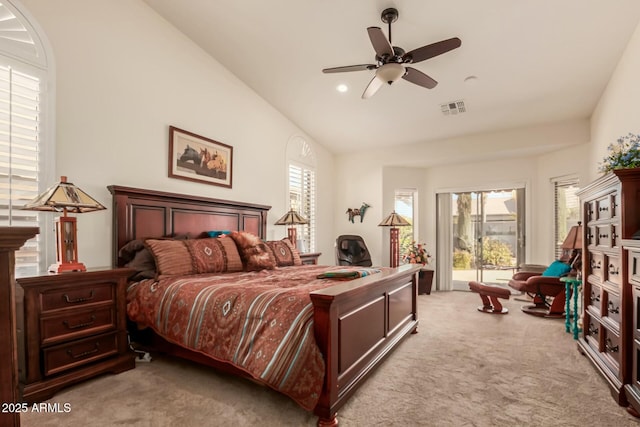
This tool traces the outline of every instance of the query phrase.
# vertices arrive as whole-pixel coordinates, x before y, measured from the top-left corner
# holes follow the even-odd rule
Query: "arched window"
[[[316,202],[315,197],[316,179],[316,157],[312,148],[305,139],[299,136],[294,136],[288,141],[287,148],[288,190],[288,200],[291,208],[309,221],[309,223],[301,226],[301,232],[298,233],[298,249],[302,252],[315,252]]]
[[[53,98],[51,84],[50,51],[41,32],[36,29],[35,21],[18,1],[12,0],[0,3],[0,226],[13,226],[18,227],[39,226],[42,233],[28,242],[16,255],[16,277],[34,274],[47,265],[46,248],[50,232],[46,222],[41,222],[37,213],[20,209],[24,204],[34,198],[47,186],[51,184],[54,167],[53,133],[49,124],[53,119],[51,107]],[[42,221],[52,220],[42,214]]]

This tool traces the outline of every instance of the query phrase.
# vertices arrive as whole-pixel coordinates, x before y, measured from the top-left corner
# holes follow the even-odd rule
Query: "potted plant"
[[[431,263],[431,255],[425,248],[425,244],[412,241],[403,255],[402,260],[404,263],[415,264],[421,264],[425,266]],[[423,293],[430,294],[431,292],[434,271],[430,269],[422,269],[419,273],[418,293],[421,294]]]

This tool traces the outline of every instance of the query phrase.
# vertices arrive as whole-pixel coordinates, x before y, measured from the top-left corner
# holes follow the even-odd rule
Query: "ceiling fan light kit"
[[[386,83],[390,85],[398,80],[404,76],[406,72],[405,68],[403,65],[396,63],[386,63],[376,70],[376,76]]]
[[[414,64],[437,56],[457,48],[461,46],[461,40],[457,37],[426,45],[408,52],[401,48],[392,45],[391,30],[391,24],[398,19],[398,11],[394,8],[386,8],[380,16],[383,23],[388,24],[388,40],[379,27],[368,27],[367,31],[373,47],[376,53],[375,58],[377,63],[328,68],[321,70],[325,73],[332,73],[371,70],[376,70],[375,75],[363,93],[362,98],[366,99],[373,95],[385,83],[390,85],[401,78],[405,80],[428,89],[432,89],[437,85],[437,81],[415,68],[407,66],[407,64]]]

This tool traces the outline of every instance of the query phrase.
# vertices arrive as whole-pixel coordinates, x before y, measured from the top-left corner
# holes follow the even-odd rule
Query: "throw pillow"
[[[276,266],[276,262],[272,255],[270,250],[266,244],[257,236],[251,233],[245,232],[234,232],[229,235],[235,242],[246,271],[257,271],[265,269],[274,269]]]
[[[217,273],[242,271],[243,267],[235,242],[231,239],[227,238],[206,238],[202,239],[192,239],[185,242],[190,254],[192,263],[196,273]]]
[[[266,243],[271,250],[278,267],[287,266],[297,266],[302,265],[302,262],[299,253],[296,248],[294,248],[291,242],[288,238],[283,238],[285,239],[274,241],[267,241]]]
[[[571,271],[571,267],[569,265],[557,260],[556,259],[542,274],[542,276],[559,277],[567,274]]]
[[[146,239],[145,244],[151,252],[155,260],[158,275],[184,275],[196,273],[191,257],[190,253],[185,243],[190,240],[170,240]]]

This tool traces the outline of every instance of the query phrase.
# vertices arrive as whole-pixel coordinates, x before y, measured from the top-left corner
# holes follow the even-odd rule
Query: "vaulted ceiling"
[[[144,0],[147,4],[199,45],[267,101],[314,139],[336,153],[425,142],[478,133],[589,118],[640,19],[640,0],[543,0],[529,1],[495,0],[410,1],[332,0],[313,1],[305,0]],[[399,9],[399,18],[392,26],[392,44],[407,51],[451,37],[460,37],[462,47],[411,66],[429,75],[439,83],[434,89],[426,89],[404,80],[383,87],[371,98],[364,100],[360,97],[374,74],[373,70],[328,74],[321,73],[322,68],[359,64],[375,63],[375,55],[366,28],[378,25],[388,37],[388,26],[381,21],[381,11],[389,6]],[[441,105],[463,100],[466,112],[444,115]],[[335,89],[341,83],[349,89],[342,94]]]

